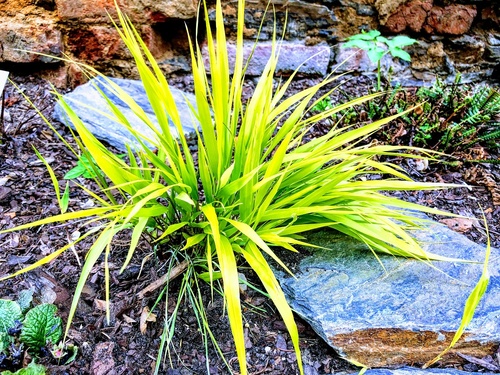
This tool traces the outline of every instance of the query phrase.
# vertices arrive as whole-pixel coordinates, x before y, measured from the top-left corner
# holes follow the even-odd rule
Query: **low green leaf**
[[[378,36],[375,38],[375,42],[383,44],[386,44],[387,45],[389,41],[386,37],[382,36]]]
[[[27,367],[20,369],[14,373],[10,371],[2,371],[0,374],[3,375],[45,375],[46,373],[46,369],[43,365],[39,364],[36,364],[34,360],[30,362],[30,363]]]
[[[67,181],[66,186],[63,194],[61,197],[60,201],[60,205],[61,213],[63,214],[67,211],[69,203],[69,184]]]
[[[22,311],[20,306],[17,302],[9,300],[0,299],[0,333],[8,334],[8,329],[11,328],[15,325],[15,321],[18,320],[18,321],[22,320]]]
[[[48,343],[57,343],[60,341],[62,334],[62,322],[60,317],[56,316],[57,308],[54,304],[41,304],[28,311],[23,322],[23,325],[20,337],[21,342],[25,343],[30,349],[37,351]]]
[[[75,360],[78,353],[78,346],[74,345],[67,345],[65,348],[66,352],[69,354],[68,359],[64,362],[65,365],[70,363],[74,361]]]
[[[367,52],[367,54],[369,58],[372,63],[378,63],[386,53],[387,52],[383,49],[378,47],[377,48],[369,49]]]
[[[23,313],[23,314],[27,312],[27,311],[30,307],[33,299],[34,289],[26,289],[19,292],[18,299],[19,306],[20,306]]]
[[[373,42],[366,40],[354,39],[352,39],[342,45],[343,48],[358,48],[364,50],[368,50],[373,47]]]
[[[393,56],[409,62],[411,61],[411,56],[405,51],[400,48],[394,48],[389,51]]]
[[[0,331],[0,354],[6,352],[12,342],[13,337],[2,331],[1,333]]]
[[[363,32],[359,34],[354,35],[348,38],[350,40],[375,40],[375,38],[381,35],[381,34],[378,30],[374,29],[367,32]]]
[[[66,173],[63,178],[67,180],[69,180],[77,178],[81,176],[85,173],[86,169],[83,165],[77,165]]]
[[[391,45],[394,46],[400,47],[409,46],[414,44],[418,41],[415,39],[411,38],[407,36],[401,35],[397,35],[399,36],[396,36],[390,40]]]

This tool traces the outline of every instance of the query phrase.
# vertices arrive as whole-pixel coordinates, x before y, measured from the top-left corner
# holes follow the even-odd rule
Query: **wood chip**
[[[136,320],[130,317],[125,314],[122,314],[123,319],[125,323],[131,324],[136,323]]]
[[[104,300],[95,299],[94,301],[94,305],[97,310],[101,311],[105,311],[106,309],[106,301]]]
[[[171,272],[164,275],[160,278],[138,293],[138,298],[143,299],[146,294],[155,290],[159,288],[165,284],[168,280],[172,280],[184,272],[188,265],[187,261],[183,261],[178,265],[172,268]]]

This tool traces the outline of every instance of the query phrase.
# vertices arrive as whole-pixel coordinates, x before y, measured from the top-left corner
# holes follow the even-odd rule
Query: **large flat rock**
[[[463,371],[452,368],[440,368],[422,369],[411,367],[405,367],[397,369],[374,369],[366,371],[364,375],[479,375],[477,374],[486,375],[492,375],[495,373],[489,372],[471,372]]]
[[[292,308],[310,324],[316,332],[344,358],[362,363],[370,367],[379,367],[399,365],[422,364],[438,355],[448,344],[459,325],[465,301],[479,278],[482,270],[482,264],[472,263],[434,262],[430,265],[413,260],[379,255],[379,260],[361,243],[351,238],[333,231],[329,232],[321,231],[307,236],[312,243],[326,247],[331,250],[313,250],[311,254],[301,258],[296,269],[296,278],[277,270],[278,278]],[[490,263],[491,280],[488,290],[463,338],[451,353],[445,357],[445,361],[461,361],[456,352],[480,358],[492,353],[500,341],[500,304],[499,251],[493,248]],[[427,251],[450,257],[483,262],[486,247],[477,245],[461,235],[440,224],[430,224],[427,229],[415,232],[416,237]]]
[[[291,74],[295,71],[301,74],[323,76],[327,75],[331,52],[329,47],[324,45],[308,46],[301,43],[291,42],[282,42],[278,44],[279,52],[279,56],[276,67],[276,73],[281,74]],[[244,44],[243,49],[243,61],[245,62],[250,58],[249,63],[245,72],[247,76],[261,76],[272,54],[273,44],[270,42],[261,42],[256,45],[249,42]],[[227,46],[230,69],[234,68],[236,56],[236,45],[228,42]],[[205,65],[209,66],[208,46],[204,45],[202,51],[204,57]]]
[[[106,86],[101,79],[96,78],[78,87],[63,97],[97,139],[103,140],[121,151],[125,151],[127,144],[134,148],[139,147],[138,143],[129,131],[118,122],[105,116],[104,113],[113,116],[108,104],[97,89],[98,86],[111,100],[134,127],[134,129],[154,140],[154,132],[133,113],[131,109]],[[147,97],[144,87],[141,81],[126,79],[111,78],[111,80],[120,86],[126,93],[130,95],[145,112],[156,128],[161,129]],[[197,125],[193,121],[188,101],[196,107],[196,100],[193,94],[187,93],[175,88],[170,88],[175,99],[180,116],[183,129],[186,134],[194,132]],[[54,113],[56,119],[68,125],[72,126],[60,104],[57,102]],[[177,136],[177,129],[170,123],[170,131]]]

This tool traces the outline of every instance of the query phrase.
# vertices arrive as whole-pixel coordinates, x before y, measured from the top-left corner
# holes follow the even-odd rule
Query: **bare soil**
[[[165,273],[164,262],[153,254],[152,249],[146,242],[141,244],[126,272],[118,274],[127,250],[126,238],[115,241],[111,262],[111,322],[107,322],[103,311],[104,291],[104,259],[92,271],[67,338],[80,348],[76,361],[67,365],[60,365],[42,357],[51,374],[150,374],[155,365],[166,312],[171,311],[176,295],[172,293],[167,304],[164,298],[156,305],[159,290],[140,299],[139,293]],[[75,158],[23,98],[17,89],[9,85],[6,92],[3,134],[0,145],[0,231],[59,213],[58,205],[47,170],[36,156],[33,148],[37,149],[51,165],[64,188],[63,175],[76,164]],[[432,192],[400,193],[401,198],[479,219],[482,207],[486,216],[493,246],[500,247],[500,203],[499,198],[500,166],[491,164],[463,164],[457,168],[435,163],[422,170],[412,163],[392,160],[402,166],[411,177],[422,181],[463,183],[472,187]],[[212,298],[208,287],[203,288],[203,298],[206,302],[208,319],[231,371],[227,367],[211,345],[206,353],[191,306],[186,302],[182,305],[173,341],[173,348],[163,361],[160,374],[238,374],[236,355],[222,301],[216,293]],[[298,374],[294,351],[283,323],[273,304],[253,290],[249,289],[242,294],[249,372],[253,374]],[[35,289],[35,301],[56,303],[64,320],[67,316],[86,251],[87,242],[74,249],[70,249],[49,264],[26,274],[0,282],[0,298],[16,299],[21,289]],[[85,230],[77,221],[0,235],[0,276],[10,274],[40,259],[67,244],[72,237]],[[297,317],[306,374],[328,374],[341,371],[353,372],[357,369],[344,361],[312,331],[308,324]],[[68,142],[75,144],[67,128],[51,119],[54,101],[47,82],[32,74],[27,76],[17,75],[11,78],[43,113]],[[480,221],[455,221],[446,222],[454,229],[460,231],[479,244],[487,242]],[[72,192],[69,209],[74,210],[91,205],[88,196]],[[144,334],[138,328],[146,307],[156,315],[156,322],[148,322]],[[173,85],[189,89],[189,79],[180,77],[172,80]],[[477,364],[470,363],[456,368],[470,370],[481,369]],[[346,89],[359,90],[359,83],[351,82]],[[490,157],[498,159],[498,150],[487,150]],[[304,79],[296,84],[296,89],[311,83]],[[248,270],[245,274],[250,281],[256,280]],[[254,84],[249,82],[248,93]],[[174,292],[177,280],[171,285]]]

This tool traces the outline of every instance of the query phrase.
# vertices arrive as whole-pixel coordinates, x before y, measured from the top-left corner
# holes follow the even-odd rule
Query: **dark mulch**
[[[105,298],[103,259],[92,271],[67,338],[81,348],[76,361],[66,366],[48,363],[51,374],[150,374],[154,368],[166,311],[171,312],[175,294],[171,296],[167,307],[163,298],[155,307],[156,322],[149,322],[144,333],[140,333],[139,322],[145,308],[154,308],[158,291],[142,299],[137,294],[164,274],[164,266],[145,242],[139,247],[128,271],[118,274],[127,250],[126,238],[115,241],[111,263],[111,322],[106,321],[102,302]],[[30,107],[15,88],[9,85],[6,95],[4,122],[5,133],[0,146],[0,229],[5,229],[58,213],[58,205],[48,173],[33,151],[35,147],[50,164],[64,187],[63,175],[77,162],[48,127]],[[476,218],[481,218],[480,204],[486,214],[493,246],[500,246],[500,202],[494,200],[491,192],[498,191],[500,166],[476,164],[453,168],[435,164],[420,172],[412,163],[403,162],[402,166],[414,178],[422,181],[466,183],[472,186],[470,190],[465,188],[434,192],[401,193],[404,199]],[[297,374],[296,358],[283,323],[272,304],[250,288],[242,295],[249,370],[252,374]],[[71,305],[71,297],[76,285],[88,242],[67,251],[56,260],[32,272],[0,283],[0,298],[16,299],[20,290],[34,287],[36,302],[53,302],[58,306],[61,317],[66,318]],[[45,226],[24,231],[0,235],[0,275],[9,274],[40,259],[68,243],[72,237],[85,230],[77,222]],[[161,368],[161,374],[229,374],[227,368],[211,346],[206,354],[192,309],[185,303],[180,310],[172,349]],[[322,341],[305,322],[298,318],[303,359],[309,374],[326,374],[342,371],[355,371],[354,367],[339,359],[335,352]],[[221,298],[216,293],[212,301],[208,287],[204,287],[208,318],[226,359],[236,373],[238,368],[227,318],[223,313]],[[34,75],[18,76],[12,79],[50,120],[54,102],[48,84]],[[473,221],[464,223],[450,222],[450,226],[463,232],[477,243],[486,243],[481,223]],[[81,193],[71,193],[70,210],[91,206],[91,201]],[[73,142],[70,132],[58,122],[52,122],[66,141]],[[182,77],[173,80],[173,84],[185,88],[190,86],[189,81]],[[297,89],[312,82],[304,80],[295,84]],[[359,87],[359,83],[349,83],[346,89]],[[252,90],[253,82],[248,82],[248,92]],[[172,286],[173,291],[179,281],[175,280]],[[254,280],[249,271],[247,277]],[[499,156],[492,151],[491,157]]]

